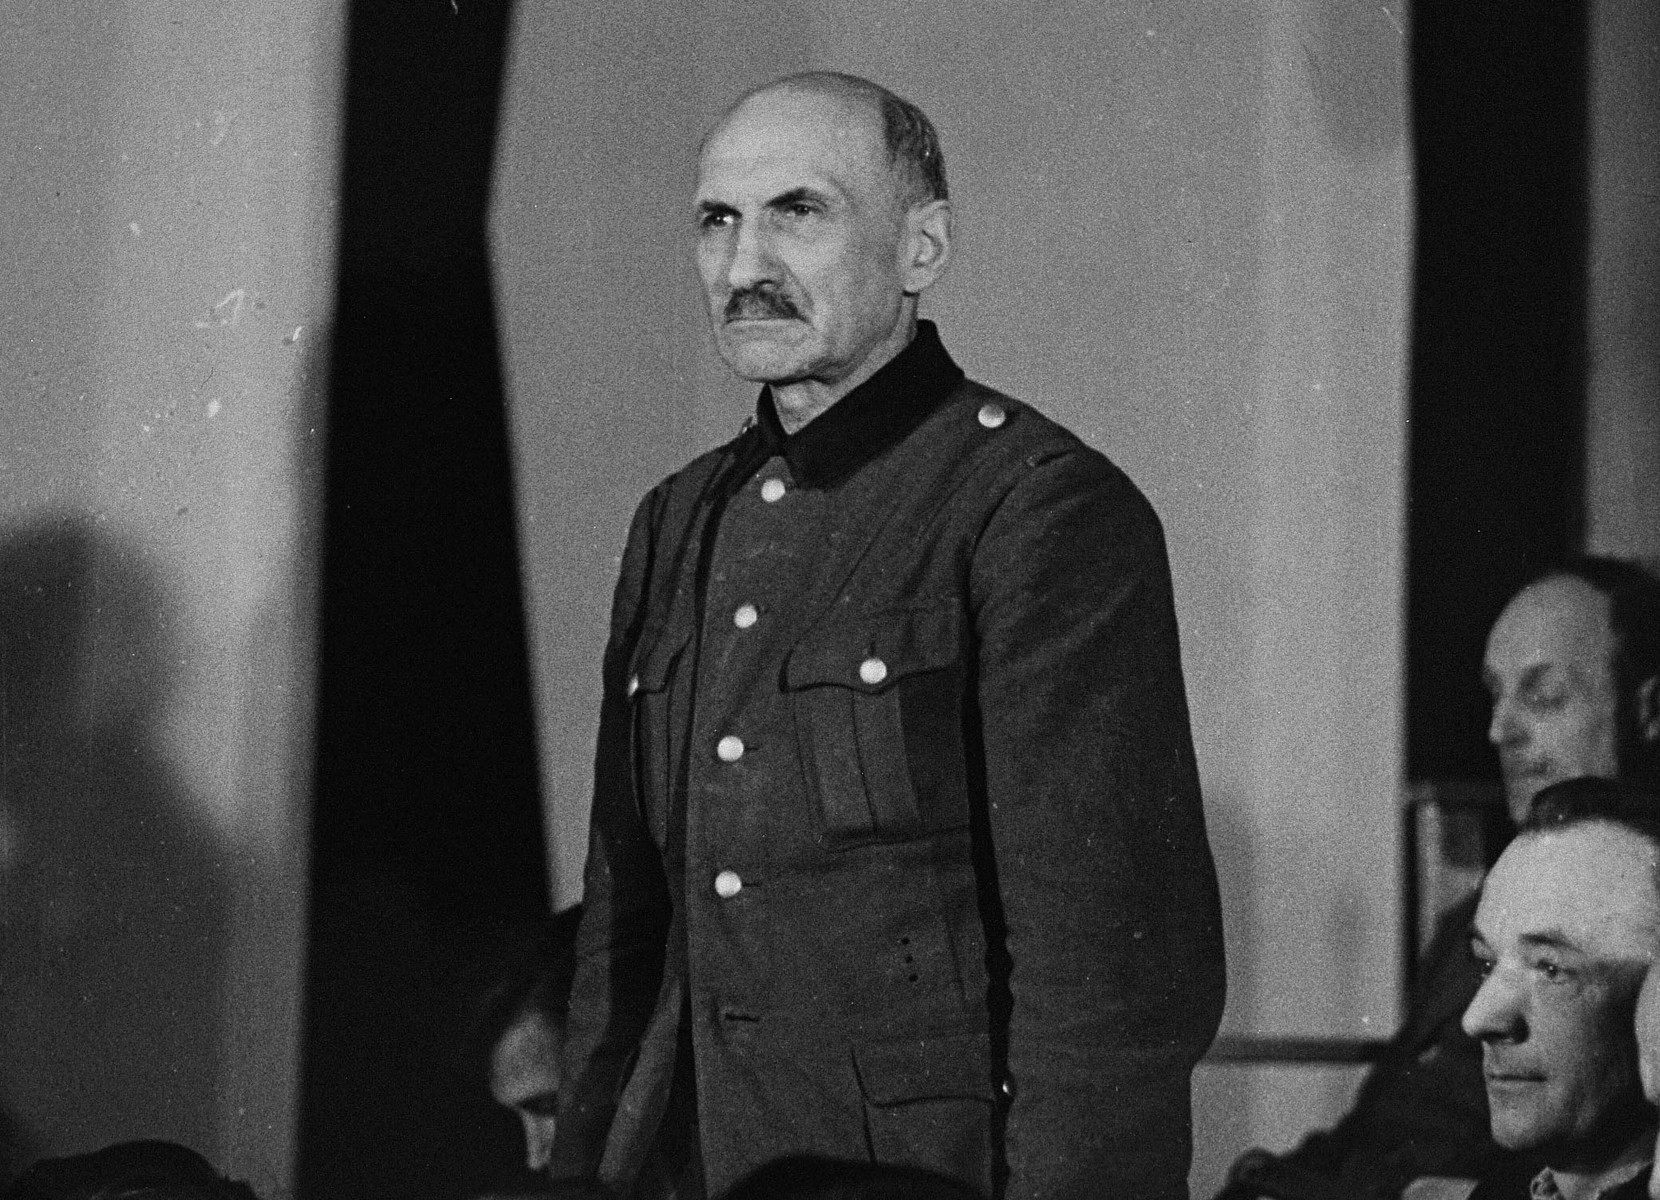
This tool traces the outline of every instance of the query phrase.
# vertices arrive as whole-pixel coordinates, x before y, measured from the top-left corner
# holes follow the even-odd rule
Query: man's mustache
[[[736,290],[729,296],[723,311],[724,320],[798,319],[801,315],[798,307],[790,297],[771,285],[755,285]]]

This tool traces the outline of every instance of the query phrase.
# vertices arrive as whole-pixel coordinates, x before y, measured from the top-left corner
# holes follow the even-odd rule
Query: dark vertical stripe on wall
[[[1581,0],[1519,0],[1501,5],[1444,1],[1414,5],[1412,58],[1418,214],[1411,373],[1408,550],[1408,769],[1412,778],[1497,778],[1486,736],[1487,704],[1478,674],[1486,631],[1509,595],[1530,571],[1577,546],[1580,534],[1585,362],[1586,264],[1587,12]]]
[[[309,1200],[457,1197],[494,1185],[489,1169],[522,1160],[515,1121],[494,1108],[458,1056],[460,969],[474,947],[504,927],[545,915],[546,881],[511,475],[485,223],[510,8],[508,0],[353,0],[350,6],[337,301],[329,404],[320,687],[309,950],[297,1192]]]

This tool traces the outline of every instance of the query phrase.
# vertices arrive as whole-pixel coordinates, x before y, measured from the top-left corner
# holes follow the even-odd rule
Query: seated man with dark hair
[[[1580,779],[1548,787],[1537,796],[1528,817],[1484,882],[1472,934],[1472,951],[1484,980],[1463,1017],[1464,1031],[1481,1042],[1492,1137],[1505,1149],[1537,1155],[1545,1165],[1534,1174],[1494,1171],[1477,1186],[1470,1200],[1624,1200],[1646,1196],[1658,1120],[1640,1085],[1634,1015],[1639,988],[1660,947],[1660,815],[1655,797],[1604,780]]]
[[[1582,776],[1613,777],[1652,792],[1660,786],[1660,581],[1632,562],[1587,555],[1543,572],[1513,595],[1490,630],[1481,674],[1493,701],[1489,737],[1498,755],[1510,818],[1520,823],[1536,793],[1550,784]],[[1476,1178],[1509,1161],[1523,1172],[1530,1167],[1490,1141],[1480,1046],[1460,1029],[1460,1017],[1481,983],[1467,952],[1467,934],[1476,907],[1474,897],[1448,911],[1424,956],[1404,1025],[1366,1080],[1352,1109],[1334,1129],[1312,1134],[1287,1155],[1251,1150],[1237,1162],[1221,1200],[1382,1200],[1399,1196],[1410,1181],[1425,1176]]]

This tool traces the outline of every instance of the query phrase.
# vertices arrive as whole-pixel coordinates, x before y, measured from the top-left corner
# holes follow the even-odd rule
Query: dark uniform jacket
[[[1185,1197],[1190,1146],[1189,1079],[1219,1020],[1224,988],[1217,893],[1200,804],[1162,533],[1146,500],[1113,464],[1031,409],[963,378],[926,322],[906,351],[794,436],[785,437],[764,391],[757,424],[652,490],[633,519],[613,611],[554,1176],[596,1175],[625,1191],[664,1135],[665,1109],[695,1109],[694,1142],[713,1195],[762,1162],[794,1152],[915,1164],[1019,1197]]]

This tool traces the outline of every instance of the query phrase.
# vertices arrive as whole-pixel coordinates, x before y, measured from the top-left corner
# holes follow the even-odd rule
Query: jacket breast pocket
[[[678,664],[690,639],[689,630],[673,631],[660,626],[643,630],[632,659],[626,688],[629,704],[630,757],[632,765],[635,802],[654,837],[661,845],[666,837],[666,815],[672,784],[673,757],[672,686]]]
[[[953,602],[926,607],[891,609],[834,618],[810,631],[793,646],[785,666],[784,685],[790,700],[809,795],[822,841],[837,848],[908,838],[968,824],[962,730],[966,673],[961,611]]]

